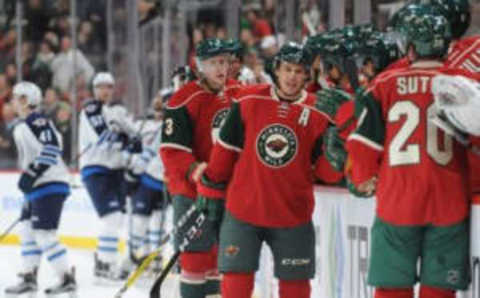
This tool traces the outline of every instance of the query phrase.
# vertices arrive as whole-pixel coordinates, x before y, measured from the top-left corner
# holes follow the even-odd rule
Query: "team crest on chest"
[[[257,155],[264,164],[270,167],[279,168],[288,164],[295,156],[297,154],[298,144],[297,138],[293,130],[284,125],[278,124],[273,124],[263,129],[258,136],[256,141]]]
[[[215,143],[219,136],[219,133],[220,129],[224,122],[229,111],[228,107],[223,109],[220,109],[214,116],[212,121],[211,130],[212,138],[212,142]]]

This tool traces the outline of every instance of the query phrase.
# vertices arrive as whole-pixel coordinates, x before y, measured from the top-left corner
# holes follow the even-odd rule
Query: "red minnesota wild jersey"
[[[479,74],[480,72],[480,36],[474,36],[472,37],[468,37],[456,42],[451,51],[446,62],[449,67],[456,68],[460,68]],[[472,188],[472,192],[478,194],[480,193],[480,156],[479,156],[469,151],[470,180],[470,183]]]
[[[297,101],[290,103],[279,99],[271,85],[258,85],[243,90],[234,103],[220,132],[219,140],[215,146],[208,167],[204,173],[214,182],[229,181],[226,199],[226,208],[237,218],[254,225],[266,227],[290,227],[310,222],[314,205],[313,187],[315,175],[327,181],[335,182],[342,178],[342,174],[334,171],[322,156],[322,136],[329,122],[326,116],[314,108],[316,97],[306,92]]]
[[[165,111],[160,153],[165,166],[170,192],[174,195],[180,194],[192,198],[196,197],[195,184],[186,177],[190,166],[195,162],[208,162],[211,150],[216,139],[220,128],[229,110],[233,98],[238,89],[236,84],[231,84],[234,88],[229,88],[230,84],[226,86],[225,91],[219,94],[212,93],[205,88],[197,81],[193,81],[184,86],[171,97]]]
[[[378,174],[377,194],[377,216],[390,223],[400,225],[423,225],[427,224],[446,225],[461,221],[469,215],[468,165],[466,148],[444,133],[427,118],[436,114],[431,87],[431,78],[438,74],[461,75],[471,77],[472,73],[457,69],[450,69],[435,61],[421,61],[413,64],[409,67],[385,72],[378,76],[360,99],[365,106],[359,118],[357,130],[348,138],[347,147],[352,165],[350,175],[356,186]]]

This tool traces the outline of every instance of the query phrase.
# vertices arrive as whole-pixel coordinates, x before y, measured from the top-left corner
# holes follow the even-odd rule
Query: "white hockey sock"
[[[146,216],[136,214],[132,216],[132,225],[130,233],[130,238],[129,242],[130,248],[134,253],[141,248],[143,249],[147,242],[147,236],[148,222],[149,218]],[[148,252],[143,252],[146,253]]]
[[[60,243],[58,238],[56,234],[56,230],[34,230],[35,238],[37,242],[41,248],[43,253],[49,262],[56,273],[59,277],[63,277],[64,274],[69,271],[69,264],[67,256],[67,251],[65,247]]]
[[[158,249],[160,245],[160,241],[162,236],[163,236],[163,226],[162,228],[164,217],[162,220],[163,212],[160,210],[154,210],[150,218],[150,227],[148,233],[148,241],[150,244],[150,250],[153,251]]]
[[[36,242],[34,232],[32,228],[30,220],[25,220],[20,223],[21,252],[22,264],[22,272],[32,272],[34,267],[39,267],[41,259],[42,251]]]
[[[104,261],[102,262],[112,263],[116,262],[118,254],[118,242],[119,244],[118,232],[122,227],[123,216],[121,212],[115,212],[104,216],[100,219],[102,222],[102,229],[99,235],[98,240],[97,252],[99,260]]]

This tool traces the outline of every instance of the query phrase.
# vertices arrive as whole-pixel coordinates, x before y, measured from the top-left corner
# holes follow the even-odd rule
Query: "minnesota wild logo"
[[[257,154],[262,162],[269,167],[279,168],[288,164],[295,156],[297,152],[298,144],[297,138],[294,132],[289,127],[279,124],[273,124],[263,129],[258,136],[256,142]]]
[[[212,141],[214,144],[217,140],[219,136],[220,129],[224,122],[229,111],[229,110],[230,109],[226,108],[218,111],[217,112],[214,116],[212,122],[211,133]]]

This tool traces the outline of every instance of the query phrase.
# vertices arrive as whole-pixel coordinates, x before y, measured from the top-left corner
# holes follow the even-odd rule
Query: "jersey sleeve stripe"
[[[227,143],[221,139],[219,138],[218,137],[218,141],[221,146],[228,150],[234,151],[236,152],[240,152],[238,153],[242,152],[242,149],[240,148]]]
[[[474,42],[470,47],[463,51],[462,52],[455,60],[450,63],[450,66],[454,67],[458,67],[460,65],[457,65],[464,57],[466,55],[474,48],[478,47],[480,42],[480,40],[478,40]]]
[[[175,143],[162,143],[164,144],[160,145],[160,149],[167,148],[176,149],[185,151],[189,153],[192,153],[192,149],[185,146],[180,145]]]
[[[352,133],[348,138],[348,140],[355,140],[360,142],[377,151],[383,152],[384,148],[383,146],[378,144],[363,136],[356,133]]]

